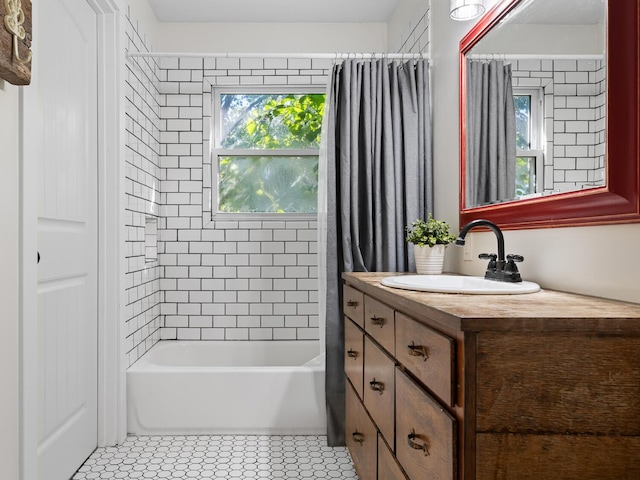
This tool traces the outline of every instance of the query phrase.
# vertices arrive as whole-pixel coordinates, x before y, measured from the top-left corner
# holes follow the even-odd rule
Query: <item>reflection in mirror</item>
[[[522,2],[484,35],[466,54],[466,208],[604,186],[606,181],[605,133],[606,117],[606,0],[527,0]]]

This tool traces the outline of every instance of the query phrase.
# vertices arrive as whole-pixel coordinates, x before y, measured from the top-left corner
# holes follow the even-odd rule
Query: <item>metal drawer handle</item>
[[[358,302],[353,300],[348,300],[347,302],[347,306],[350,307],[356,307],[358,306]]]
[[[373,317],[370,318],[371,322],[375,325],[379,325],[381,329],[385,324],[385,319],[383,318],[373,316]]]
[[[382,395],[385,389],[384,383],[376,381],[375,378],[370,382],[370,386],[371,390],[379,392],[380,395]]]
[[[425,443],[422,444],[414,441],[416,439],[421,438],[415,432],[412,428],[412,432],[408,435],[408,445],[413,449],[417,450],[421,450],[423,451],[425,456],[429,456],[430,454],[426,441],[423,440]]]
[[[353,440],[361,445],[364,443],[364,438],[365,440],[364,434],[356,431],[352,433]]]
[[[424,361],[425,361],[429,358],[428,351],[427,347],[419,345],[415,345],[415,342],[412,342],[412,344],[407,346],[409,349],[409,355],[418,357],[422,356]]]
[[[350,348],[347,352],[348,357],[353,358],[355,358],[354,359],[358,357],[358,352],[355,351],[351,349]]]

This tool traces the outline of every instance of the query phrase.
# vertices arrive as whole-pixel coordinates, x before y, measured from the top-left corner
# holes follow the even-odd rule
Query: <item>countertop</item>
[[[370,273],[346,273],[342,275],[345,283],[394,308],[423,322],[449,330],[466,331],[520,331],[525,332],[592,331],[598,333],[621,334],[640,334],[640,304],[636,304],[543,289],[537,293],[514,295],[484,295],[450,294],[410,291],[383,286],[380,282],[382,278],[402,274],[391,272],[374,272]]]

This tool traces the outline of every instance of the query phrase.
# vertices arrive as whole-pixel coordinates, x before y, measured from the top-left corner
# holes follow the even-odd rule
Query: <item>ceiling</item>
[[[180,22],[195,23],[199,22],[226,23],[378,23],[386,22],[400,0],[324,0],[320,2],[309,0],[148,0],[160,22]]]
[[[605,0],[536,0],[524,2],[517,10],[517,18],[512,18],[512,23],[555,25],[595,25],[604,23],[605,19]]]

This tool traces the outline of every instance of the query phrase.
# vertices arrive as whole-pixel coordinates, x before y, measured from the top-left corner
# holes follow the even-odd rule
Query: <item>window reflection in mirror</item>
[[[509,94],[515,113],[515,153],[509,153],[507,161],[515,163],[515,181],[515,195],[510,188],[508,196],[483,200],[467,194],[466,208],[492,203],[509,201],[603,186],[606,180],[605,164],[606,84],[605,40],[606,0],[529,0],[523,2],[496,25],[466,54],[467,62],[501,62],[510,67],[511,83]],[[492,172],[480,164],[486,156],[479,153],[467,140],[467,192],[474,191],[474,185],[469,185],[470,179],[479,177],[477,172]],[[488,128],[467,118],[467,139],[473,138],[474,129],[484,133]],[[467,105],[474,101],[471,81],[467,75]],[[489,178],[477,180],[488,184],[500,180]],[[487,142],[486,148],[501,149],[492,142]],[[507,144],[506,151],[512,152]]]

